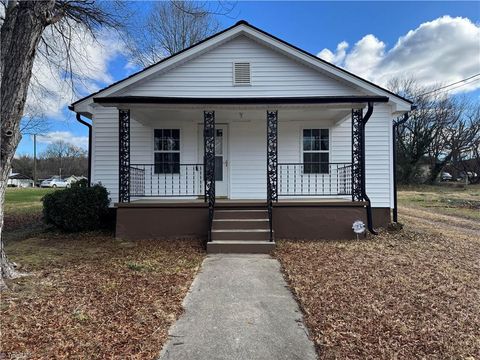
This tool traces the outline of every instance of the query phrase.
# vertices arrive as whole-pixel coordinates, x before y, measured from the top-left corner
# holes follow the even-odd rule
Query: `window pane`
[[[310,137],[306,138],[304,136],[303,143],[303,150],[311,150],[311,139]]]
[[[155,129],[154,132],[154,150],[158,151],[161,150],[162,150],[161,144],[161,140],[163,136],[162,135],[162,130],[160,129]]]
[[[156,174],[178,174],[180,171],[180,153],[170,153],[166,152],[164,153],[155,153],[155,164],[154,168]]]
[[[320,150],[320,130],[318,129],[312,129],[312,150]]]
[[[329,150],[329,130],[327,129],[322,129],[320,139],[321,137],[321,150]]]
[[[318,173],[319,171],[320,153],[304,153],[304,173],[308,174],[311,173]]]
[[[218,129],[216,130],[215,145],[215,153],[219,155],[222,155],[223,153],[223,131],[222,129]]]
[[[311,145],[311,130],[309,129],[304,129],[303,132],[303,150],[312,150]]]
[[[218,181],[223,181],[223,156],[216,156],[215,159],[215,180]]]
[[[180,150],[180,130],[178,129],[172,129],[171,132],[172,146],[172,150]]]
[[[330,173],[329,172],[329,154],[327,153],[320,153],[320,162],[319,173],[326,174]]]
[[[155,161],[154,172],[157,173],[155,174],[164,173],[162,157],[163,154],[159,153],[155,153],[154,155]]]
[[[172,128],[171,133],[172,138],[176,140],[177,141],[181,140],[180,139],[180,130],[178,129],[173,129]]]

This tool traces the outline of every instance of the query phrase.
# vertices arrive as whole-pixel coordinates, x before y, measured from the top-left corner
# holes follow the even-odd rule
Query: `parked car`
[[[453,177],[450,173],[446,172],[442,172],[441,176],[441,180],[444,181],[452,181]]]
[[[52,179],[47,179],[42,181],[40,185],[43,188],[47,187],[56,188],[64,188],[69,187],[69,184],[64,180],[60,178],[50,178]]]

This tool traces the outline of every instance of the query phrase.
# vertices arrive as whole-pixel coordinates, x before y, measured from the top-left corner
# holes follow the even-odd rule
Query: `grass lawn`
[[[401,193],[402,205],[398,218],[405,224],[404,230],[394,233],[383,232],[378,236],[366,240],[334,241],[279,241],[275,255],[281,263],[286,277],[305,313],[305,319],[322,359],[480,359],[480,222],[462,212],[454,212],[452,216],[440,206],[436,199],[444,198],[461,199],[478,199],[478,187],[465,191],[430,188],[409,189],[407,193]],[[430,201],[422,202],[420,207],[411,194],[431,194],[435,207],[426,206]]]
[[[5,212],[8,214],[29,213],[41,211],[42,205],[41,198],[46,194],[57,190],[49,188],[7,188],[5,200]]]
[[[182,311],[181,303],[204,256],[198,242],[186,240],[123,242],[116,240],[110,234],[94,233],[70,235],[46,232],[24,240],[8,242],[5,250],[11,259],[22,265],[22,269],[32,275],[9,282],[10,289],[1,295],[0,314],[2,321],[2,337],[0,353],[9,358],[36,359],[59,358],[93,359],[110,358],[152,359],[157,356],[167,338],[168,328]]]
[[[5,200],[5,227],[6,231],[17,230],[21,228],[36,226],[41,223],[42,209],[42,202],[41,200],[44,195],[53,191],[62,191],[48,188],[7,188]]]
[[[480,221],[480,184],[464,186],[457,183],[450,184],[448,183],[441,186],[423,186],[407,187],[401,188],[398,198],[400,206],[406,206],[412,208],[432,210],[441,214],[458,216],[468,219],[476,220]]]

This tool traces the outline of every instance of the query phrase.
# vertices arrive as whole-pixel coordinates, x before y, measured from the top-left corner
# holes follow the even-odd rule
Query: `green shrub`
[[[51,224],[65,231],[73,232],[94,230],[104,228],[108,221],[106,220],[109,214],[109,202],[107,189],[100,185],[95,185],[91,187],[85,187],[80,185],[69,188],[53,192],[48,194],[43,197],[43,211],[44,219],[47,224]]]

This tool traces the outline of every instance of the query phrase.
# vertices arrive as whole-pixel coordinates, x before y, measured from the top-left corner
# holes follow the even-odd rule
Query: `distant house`
[[[34,181],[29,176],[18,173],[11,173],[7,181],[7,186],[10,187],[17,187],[21,188],[34,187]]]
[[[126,239],[193,235],[208,239],[208,250],[212,252],[262,252],[273,248],[275,238],[326,239],[353,237],[352,223],[357,220],[365,221],[369,230],[374,232],[373,227],[386,226],[390,220],[390,210],[394,205],[392,120],[411,110],[411,101],[335,66],[241,20],[235,25],[197,44],[104,89],[75,102],[69,109],[92,120],[92,149],[90,165],[93,183],[102,183],[108,190],[117,215],[117,236]]]

